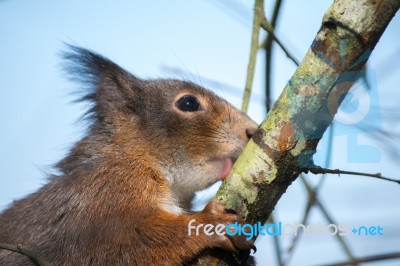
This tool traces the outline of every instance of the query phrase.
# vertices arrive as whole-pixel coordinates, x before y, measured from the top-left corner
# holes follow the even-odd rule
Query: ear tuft
[[[79,92],[81,96],[77,101],[88,101],[93,105],[86,116],[100,118],[104,118],[111,115],[114,112],[125,108],[135,93],[133,90],[138,84],[140,80],[108,59],[90,50],[67,44],[67,50],[62,52],[62,56],[66,62],[64,69],[71,80],[78,82],[84,86],[84,90]]]

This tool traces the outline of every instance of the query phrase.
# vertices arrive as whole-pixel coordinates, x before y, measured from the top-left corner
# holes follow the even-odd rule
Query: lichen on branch
[[[361,71],[382,34],[400,6],[400,0],[335,0],[324,15],[321,27],[305,57],[256,133],[234,165],[230,174],[217,193],[216,198],[227,207],[236,210],[248,223],[265,222],[277,203],[288,187],[306,167],[314,165],[312,159],[318,143],[333,119],[345,94],[349,91],[354,81],[361,75]],[[232,261],[231,254],[227,254],[220,264],[225,266],[227,261]]]

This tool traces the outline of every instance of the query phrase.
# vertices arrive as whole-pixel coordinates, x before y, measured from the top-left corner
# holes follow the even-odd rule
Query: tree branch
[[[361,70],[388,24],[399,8],[400,0],[335,0],[324,16],[322,25],[307,54],[264,121],[235,163],[231,172],[217,193],[216,198],[228,208],[234,209],[249,223],[265,222],[277,203],[288,187],[304,169],[314,165],[312,158],[316,150],[317,145],[326,130],[331,123],[343,98],[342,95],[348,92],[352,84],[360,75]],[[219,265],[225,265],[232,260],[232,254],[227,253]]]

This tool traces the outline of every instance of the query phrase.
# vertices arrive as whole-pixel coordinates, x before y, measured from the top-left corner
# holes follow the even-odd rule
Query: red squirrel
[[[209,237],[203,233],[188,236],[188,223],[193,219],[197,220],[194,224],[229,224],[240,220],[237,214],[225,210],[219,202],[212,201],[200,212],[191,214],[190,209],[195,192],[206,188],[227,176],[234,161],[257,128],[257,124],[245,114],[210,91],[193,83],[169,79],[156,79],[146,80],[136,77],[109,60],[91,51],[71,45],[63,57],[68,63],[66,69],[73,79],[80,81],[85,90],[82,100],[90,102],[91,107],[87,114],[90,124],[87,135],[72,148],[67,156],[56,165],[60,174],[51,176],[48,183],[38,191],[14,203],[0,215],[0,242],[16,245],[21,244],[53,265],[183,265],[205,250],[218,247],[229,251],[250,250],[254,244],[243,236],[214,235]],[[30,258],[21,254],[0,249],[0,265],[35,265]]]

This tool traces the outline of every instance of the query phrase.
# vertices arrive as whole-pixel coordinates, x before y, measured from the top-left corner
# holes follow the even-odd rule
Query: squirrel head
[[[92,122],[88,136],[82,141],[90,144],[77,146],[75,150],[78,155],[71,155],[59,164],[62,171],[67,172],[81,163],[87,162],[103,156],[112,156],[129,165],[140,163],[152,168],[168,181],[172,195],[178,201],[180,208],[189,209],[195,192],[206,188],[217,181],[225,178],[239,154],[257,128],[257,124],[245,114],[207,89],[190,82],[166,79],[145,80],[136,77],[109,60],[86,49],[70,46],[70,50],[63,55],[71,63],[67,65],[68,73],[72,74],[72,78],[83,82],[87,88],[83,99],[91,102],[92,106],[88,114]]]

